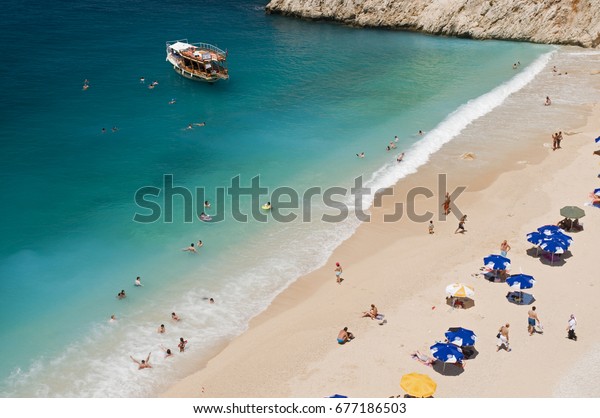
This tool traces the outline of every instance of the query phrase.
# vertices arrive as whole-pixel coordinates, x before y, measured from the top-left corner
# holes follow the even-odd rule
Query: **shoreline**
[[[585,271],[582,241],[591,241],[598,219],[592,208],[585,208],[588,216],[582,220],[587,230],[574,235],[573,256],[564,266],[550,268],[524,253],[529,246],[524,237],[526,233],[545,223],[556,223],[559,208],[567,204],[580,206],[595,183],[565,186],[555,172],[566,171],[565,179],[571,179],[582,161],[587,161],[591,173],[595,161],[586,152],[593,148],[591,131],[600,131],[600,109],[596,105],[584,128],[570,126],[566,129],[586,132],[566,137],[563,149],[558,153],[542,148],[549,133],[543,132],[518,152],[526,163],[521,164],[508,155],[509,168],[498,164],[483,173],[470,168],[450,177],[449,192],[459,183],[471,186],[460,198],[460,208],[469,215],[466,235],[454,235],[455,219],[437,222],[434,236],[426,234],[426,225],[403,221],[385,225],[379,218],[395,204],[395,199],[384,198],[382,208],[371,209],[374,221],[362,225],[334,251],[326,265],[299,279],[278,295],[269,307],[251,321],[248,330],[228,344],[200,370],[174,385],[162,397],[288,397],[325,396],[335,392],[357,397],[384,397],[400,393],[398,382],[402,374],[414,371],[430,374],[438,383],[438,397],[496,396],[521,396],[524,382],[514,382],[501,367],[530,371],[532,350],[545,349],[538,340],[561,334],[564,327],[558,318],[549,316],[553,303],[561,304],[557,290],[561,270],[573,268],[577,272]],[[525,307],[510,306],[503,297],[509,287],[471,277],[481,265],[481,258],[496,251],[502,239],[508,239],[513,248],[509,256],[513,261],[513,271],[534,275],[538,281],[533,289],[542,321],[547,328],[546,335],[532,337],[523,347],[529,354],[516,354],[526,318]],[[442,376],[411,359],[409,353],[417,349],[428,353],[427,347],[443,337],[443,333],[449,326],[464,326],[475,330],[479,338],[477,345],[480,355],[468,362],[462,377]],[[439,167],[470,164],[470,161],[447,160],[461,146],[460,141],[451,141],[415,174],[404,178],[394,186],[396,199],[415,186],[435,187]],[[444,285],[459,281],[474,285],[476,306],[463,312],[453,310],[444,304]],[[552,396],[551,390],[569,368],[569,361],[554,362],[552,372],[545,370],[542,380],[554,382],[543,388],[536,387],[528,396]],[[499,324],[507,320],[512,323],[511,336],[515,341],[512,353],[495,353],[495,333]],[[571,201],[556,207],[558,199],[540,177],[547,170],[554,172],[550,180],[562,186],[560,192],[572,196]],[[383,327],[359,315],[374,302],[389,322]],[[348,326],[358,338],[347,346],[337,347],[334,337],[342,326]],[[334,261],[343,262],[345,281],[341,286],[336,285],[333,270]],[[420,210],[438,211],[437,199],[421,199],[416,201]],[[585,342],[579,342],[569,357],[581,357],[593,341],[588,335]],[[474,379],[491,384],[465,390],[460,388]],[[592,335],[592,315],[580,325],[584,333]],[[537,366],[550,355],[543,353],[532,362]],[[498,380],[519,383],[507,389]],[[489,225],[489,220],[503,219],[503,225]],[[543,286],[543,276],[549,276],[552,286]],[[577,110],[588,114],[589,109],[579,106]],[[490,369],[500,368],[501,373],[489,373]],[[514,190],[514,184],[530,186]]]

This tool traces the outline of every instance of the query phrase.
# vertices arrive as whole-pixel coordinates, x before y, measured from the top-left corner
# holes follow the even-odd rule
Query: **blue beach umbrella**
[[[456,363],[463,360],[464,356],[461,349],[454,344],[446,343],[437,343],[430,347],[431,354],[437,359],[442,361],[445,363]]]
[[[543,240],[546,236],[540,232],[532,232],[528,234],[527,235],[527,241],[537,246],[539,246],[543,241]]]
[[[523,274],[516,274],[518,275],[513,275],[506,279],[506,283],[512,288],[518,290],[528,289],[533,287],[535,280],[532,276]]]
[[[489,255],[483,259],[484,265],[488,268],[492,270],[506,270],[510,269],[510,259],[507,258],[500,255]]]
[[[593,194],[594,192],[594,195],[600,196],[600,188],[595,188],[597,189],[594,189]]]
[[[445,336],[450,343],[462,347],[466,347],[473,346],[475,343],[477,338],[473,331],[461,327],[453,331],[446,331]]]
[[[555,225],[546,225],[537,229],[537,231],[546,235],[551,235],[557,232],[564,232],[562,229]]]
[[[554,239],[550,237],[550,238],[544,240],[539,246],[543,250],[550,253],[555,254],[562,254],[568,249],[568,245],[562,241],[558,239]]]
[[[595,139],[595,143],[596,143],[600,142],[600,136]]]
[[[567,248],[572,244],[573,240],[571,237],[561,232],[557,232],[547,237],[548,238],[553,239],[551,240],[559,241],[566,245]]]

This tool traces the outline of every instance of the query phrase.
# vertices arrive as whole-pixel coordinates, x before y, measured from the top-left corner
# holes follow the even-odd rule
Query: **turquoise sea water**
[[[265,308],[273,297],[297,277],[322,264],[332,249],[353,232],[358,222],[291,224],[234,221],[227,207],[223,223],[184,222],[181,199],[176,198],[173,223],[163,219],[147,224],[132,221],[135,213],[148,213],[134,203],[135,191],[144,186],[162,187],[163,175],[172,173],[175,185],[208,190],[206,198],[216,203],[215,188],[228,186],[236,175],[245,186],[257,174],[265,187],[289,186],[300,191],[315,186],[351,186],[353,178],[362,174],[371,187],[387,186],[420,165],[458,130],[533,77],[550,47],[519,43],[463,40],[294,20],[264,14],[265,1],[105,1],[100,3],[42,2],[33,0],[5,5],[0,27],[10,51],[3,55],[0,81],[1,159],[0,322],[0,394],[8,396],[152,396],[189,371],[213,348],[244,330],[250,318]],[[209,86],[179,77],[165,61],[165,41],[185,38],[215,44],[229,52],[230,80]],[[164,361],[159,345],[175,348],[180,335],[190,340],[188,353]],[[153,351],[154,373],[141,377],[128,356],[143,357]],[[402,169],[395,164],[396,153],[384,150],[395,134],[399,136],[398,150],[409,150]],[[205,244],[197,256],[180,251],[200,238]],[[180,323],[169,322],[172,310],[183,316]],[[207,126],[186,130],[188,123],[204,121]],[[489,95],[467,108],[462,105],[491,91]],[[120,302],[114,296],[123,288],[129,296]],[[155,333],[161,322],[168,327],[165,336]],[[133,287],[135,276],[142,276],[143,288]],[[522,65],[517,72],[510,67],[518,59]],[[90,89],[82,91],[83,80],[89,79]],[[210,296],[218,301],[212,306],[203,299]],[[365,151],[367,158],[358,160],[354,154]],[[250,200],[244,199],[244,211],[250,211]],[[160,84],[152,90],[147,87],[154,79]],[[420,128],[429,133],[423,137],[415,134]],[[316,213],[323,211],[318,202],[314,204]],[[119,320],[108,324],[111,313]]]

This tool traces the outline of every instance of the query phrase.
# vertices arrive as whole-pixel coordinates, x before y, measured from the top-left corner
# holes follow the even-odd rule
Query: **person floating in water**
[[[182,249],[182,251],[186,251],[192,253],[197,253],[196,249],[194,245],[194,243],[191,243],[189,247]]]
[[[172,99],[167,103],[171,105],[176,103],[176,99],[174,98]]]
[[[83,88],[82,88],[84,91],[88,89],[89,87],[89,80],[87,79],[84,80]]]
[[[143,77],[140,77],[140,83],[145,83],[145,77],[141,76]]]
[[[363,152],[359,153],[355,155],[360,158],[364,158],[365,157],[365,153]]]
[[[138,361],[131,356],[130,357],[137,365],[138,363],[138,369],[141,369],[152,368],[152,367],[149,363],[151,352],[150,352],[145,360]]]

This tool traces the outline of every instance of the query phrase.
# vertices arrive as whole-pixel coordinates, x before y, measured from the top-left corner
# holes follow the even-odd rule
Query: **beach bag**
[[[501,333],[498,333],[496,337],[498,340],[501,336]]]

